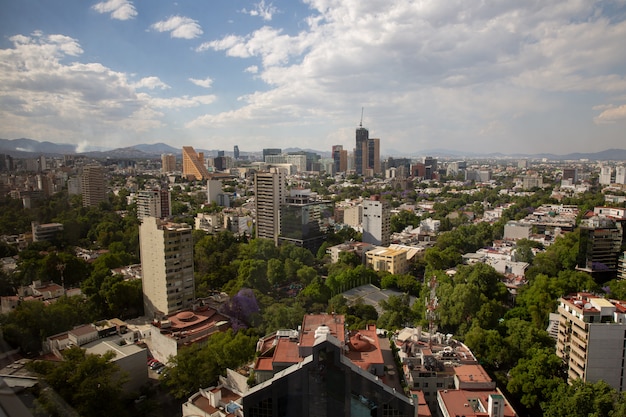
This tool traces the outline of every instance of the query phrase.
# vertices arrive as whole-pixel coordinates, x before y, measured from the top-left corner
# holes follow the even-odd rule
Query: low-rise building
[[[175,357],[178,353],[178,349],[184,346],[196,343],[205,343],[211,335],[217,332],[227,330],[230,326],[230,320],[215,309],[208,306],[203,306],[192,310],[186,310],[166,316],[164,319],[154,322],[154,327],[151,332],[151,352],[155,358],[163,363],[167,363],[171,357]]]
[[[515,417],[518,415],[499,389],[491,390],[448,390],[438,391],[437,396],[439,415],[446,417],[464,416],[467,417]]]
[[[31,227],[32,228],[33,242],[48,241],[55,240],[53,239],[58,238],[63,231],[64,227],[62,223],[51,223],[41,224],[36,222],[32,222]]]
[[[409,263],[407,257],[408,250],[388,247],[377,247],[371,250],[366,253],[366,265],[376,271],[384,271],[393,274],[403,274],[409,271]]]
[[[182,406],[182,417],[231,417],[229,416],[244,417],[242,399],[248,390],[247,379],[246,377],[228,368],[226,376],[220,376],[218,385],[200,390],[189,398]]]

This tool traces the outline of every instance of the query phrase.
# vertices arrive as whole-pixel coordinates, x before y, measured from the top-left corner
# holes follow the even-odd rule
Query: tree
[[[263,333],[266,334],[281,329],[296,329],[301,323],[306,311],[302,305],[296,301],[289,304],[281,302],[277,302],[267,307],[262,314],[262,323],[264,327]]]
[[[238,277],[242,287],[252,288],[266,294],[269,291],[270,287],[267,277],[267,263],[265,260],[253,259],[245,259],[239,264]]]
[[[42,362],[36,362],[33,366],[34,370],[42,374],[47,382],[82,416],[109,416],[114,415],[123,416],[127,415],[122,399],[122,387],[129,377],[120,370],[118,366],[109,361],[116,355],[112,352],[108,352],[103,355],[86,354],[85,350],[78,347],[70,347],[63,351],[64,360],[60,363]]]
[[[626,398],[603,381],[592,383],[575,380],[572,385],[562,384],[553,393],[549,400],[541,404],[545,417],[576,417],[599,416],[623,416],[623,411],[626,406]]]
[[[465,334],[464,342],[480,360],[482,364],[492,369],[498,369],[503,366],[507,365],[513,361],[517,360],[517,357],[511,355],[507,348],[507,343],[497,330],[493,329],[487,330],[475,325]]]
[[[257,339],[241,331],[236,333],[230,330],[213,334],[204,347],[197,344],[181,348],[176,356],[169,359],[169,371],[163,379],[171,394],[178,399],[185,398],[202,387],[214,385],[221,374],[228,368],[237,368],[253,358]]]
[[[279,259],[273,258],[275,259],[270,259],[267,263],[267,278],[269,282],[272,286],[279,286],[285,283],[286,279],[285,273],[284,262]]]
[[[223,312],[231,318],[231,323],[233,330],[245,329],[253,326],[257,322],[258,314],[260,310],[255,296],[253,291],[247,288],[243,288],[224,305]]]
[[[520,358],[517,365],[510,370],[507,389],[512,393],[520,398],[520,402],[526,407],[531,409],[550,399],[550,394],[556,390],[560,385],[565,383],[563,378],[564,372],[562,360],[556,356],[553,348],[530,349],[526,358]]]
[[[392,295],[386,300],[382,300],[378,303],[385,312],[378,318],[377,327],[392,330],[412,325],[416,317],[410,307],[410,298],[407,293],[400,296]]]
[[[99,292],[102,298],[105,302],[111,316],[115,317],[119,317],[123,319],[137,317],[143,313],[143,300],[142,283],[140,279],[126,280],[120,275],[112,275],[105,278]]]

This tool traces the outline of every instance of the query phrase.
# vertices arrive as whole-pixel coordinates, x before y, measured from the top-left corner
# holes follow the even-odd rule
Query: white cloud
[[[206,88],[210,88],[213,84],[213,80],[209,77],[208,77],[204,79],[199,79],[189,78],[189,81],[198,86]]]
[[[263,20],[267,21],[271,21],[273,16],[278,10],[272,3],[266,4],[264,0],[260,0],[259,2],[254,4],[252,9],[249,10],[245,8],[241,10],[242,13],[247,14],[251,16],[260,16]]]
[[[138,82],[132,85],[135,88],[147,88],[152,90],[155,89],[168,89],[171,87],[161,81],[158,77],[150,76],[152,77],[147,77],[143,78]]]
[[[132,19],[137,16],[137,12],[132,2],[127,0],[107,0],[109,1],[100,2],[91,7],[95,10],[100,13],[111,13],[111,18],[119,20],[127,20]]]
[[[626,49],[622,47],[626,34],[626,22],[604,4],[578,0],[569,2],[554,0],[521,2],[443,2],[432,0],[410,1],[305,0],[312,13],[302,21],[309,25],[298,33],[289,33],[276,27],[264,27],[246,34],[230,35],[204,43],[198,50],[223,51],[226,56],[244,59],[260,59],[263,66],[249,65],[244,72],[257,73],[268,89],[241,95],[241,108],[198,117],[190,126],[258,126],[289,123],[286,119],[294,119],[301,123],[311,123],[321,132],[331,132],[327,144],[344,139],[353,142],[353,131],[344,138],[342,129],[346,122],[356,124],[361,105],[365,106],[367,123],[381,135],[388,135],[386,144],[405,142],[404,148],[428,147],[432,141],[465,148],[477,146],[498,150],[517,147],[519,151],[535,146],[545,148],[555,142],[553,151],[561,149],[552,138],[560,134],[589,132],[592,114],[584,113],[582,101],[591,96],[596,103],[608,95],[615,99],[626,92]],[[616,110],[611,110],[602,119],[616,118]],[[561,119],[545,116],[558,110]],[[564,128],[563,120],[572,120]]]
[[[151,106],[158,108],[169,108],[178,109],[196,107],[200,105],[207,105],[215,102],[217,96],[211,95],[205,95],[203,96],[187,96],[168,98],[157,98],[145,96],[145,100],[151,104]]]
[[[195,51],[202,52],[211,49],[218,51],[227,50],[238,44],[242,43],[245,39],[243,37],[232,35],[228,35],[218,41],[205,42],[200,45]]]
[[[614,123],[618,121],[626,120],[626,104],[615,107],[611,107],[606,109],[595,118],[594,117],[594,122],[597,124]]]
[[[147,76],[136,82],[129,81],[136,76],[117,71],[97,62],[77,62],[83,51],[77,40],[66,36],[36,33],[30,36],[20,35],[12,37],[13,47],[0,50],[0,137],[26,137],[50,139],[59,138],[79,142],[89,138],[127,145],[130,138],[158,129],[165,128],[176,122],[176,118],[170,120],[170,115],[162,109],[171,110],[187,109],[213,103],[216,98],[210,95],[173,97],[163,98],[141,92],[137,89],[162,90],[170,88],[156,76]],[[67,56],[74,58],[70,63],[63,62]]]
[[[182,16],[172,16],[165,20],[154,23],[151,27],[158,32],[170,32],[170,36],[173,38],[192,39],[196,38],[203,34],[202,29],[197,20]]]

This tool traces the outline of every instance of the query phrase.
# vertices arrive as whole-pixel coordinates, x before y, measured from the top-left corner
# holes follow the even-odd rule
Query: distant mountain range
[[[59,144],[46,141],[42,142],[25,138],[18,139],[0,139],[0,154],[7,154],[17,158],[29,158],[41,155],[52,156],[58,156],[70,154],[76,154],[99,159],[140,159],[157,158],[164,153],[170,153],[178,155],[182,154],[182,148],[175,148],[165,143],[147,144],[141,144],[123,148],[111,149],[100,148],[83,152],[77,152],[77,146],[70,144]],[[398,158],[405,157],[410,157],[430,156],[443,159],[531,159],[570,160],[577,161],[586,159],[596,161],[626,161],[626,149],[611,149],[594,153],[572,153],[564,155],[546,154],[527,154],[477,153],[463,152],[441,149],[429,149],[410,154],[395,150],[388,150],[385,155]],[[331,152],[308,149],[288,148],[282,151],[287,152],[305,151],[317,153],[325,157],[329,157]],[[217,155],[218,150],[195,149],[209,156]],[[256,152],[241,152],[241,155],[261,155],[261,151]],[[227,155],[233,152],[226,152]]]

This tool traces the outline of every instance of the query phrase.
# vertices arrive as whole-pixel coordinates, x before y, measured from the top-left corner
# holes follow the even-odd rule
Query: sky
[[[362,123],[372,138],[380,138],[382,155],[418,154],[424,150],[445,149],[463,152],[544,153],[596,152],[612,148],[626,148],[626,0],[366,0],[177,0],[0,0],[0,139],[25,138],[78,145],[78,151],[102,147],[114,148],[163,142],[178,148],[187,145],[200,149],[231,151],[236,144],[242,152],[294,147],[329,151],[334,144],[353,150],[356,129]]]

